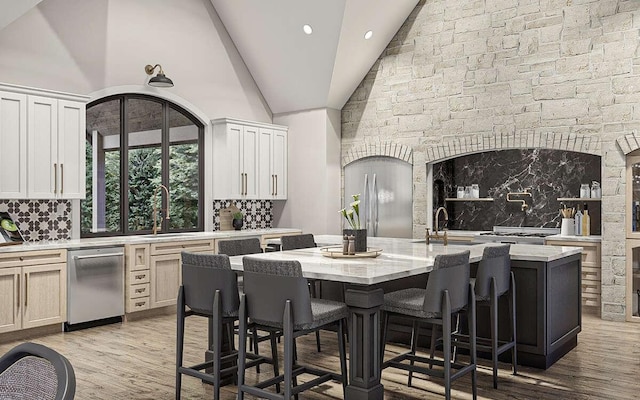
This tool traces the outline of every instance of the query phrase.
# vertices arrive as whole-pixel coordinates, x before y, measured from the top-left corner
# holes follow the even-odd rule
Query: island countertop
[[[369,247],[380,249],[382,254],[374,258],[330,258],[322,254],[322,247],[282,252],[275,252],[258,255],[273,260],[297,260],[301,262],[304,276],[309,278],[365,285],[370,285],[429,272],[433,265],[435,257],[440,254],[450,254],[470,250],[470,262],[477,262],[481,260],[484,247],[497,245],[490,243],[472,245],[457,245],[427,244],[420,240],[371,237],[367,239]],[[581,253],[581,247],[570,247],[511,244],[511,260],[545,262],[550,262]],[[315,239],[317,244],[341,246],[342,239],[341,235],[316,235]],[[232,268],[242,270],[242,256],[231,257]]]

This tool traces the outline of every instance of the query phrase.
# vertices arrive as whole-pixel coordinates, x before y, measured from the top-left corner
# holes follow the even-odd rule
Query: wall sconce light
[[[149,80],[148,85],[155,87],[173,87],[174,85],[171,79],[167,78],[164,74],[163,70],[160,64],[153,65],[155,66],[149,65],[145,65],[145,71],[147,75],[152,75],[156,67],[160,68],[157,75],[153,77]]]

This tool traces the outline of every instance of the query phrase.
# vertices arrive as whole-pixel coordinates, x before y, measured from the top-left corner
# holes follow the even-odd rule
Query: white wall
[[[210,118],[231,117],[271,123],[271,113],[260,92],[209,0],[46,0],[0,31],[0,82],[84,94],[115,86],[146,84],[148,77],[144,72],[144,65],[160,63],[168,77],[174,81],[175,87],[167,90],[195,105]]]
[[[331,109],[318,109],[284,114],[274,115],[274,123],[289,126],[288,141],[289,152],[288,167],[288,201],[274,201],[274,227],[293,227],[300,228],[305,232],[317,234],[338,234],[341,230],[341,217],[338,212],[342,208],[341,203],[340,128],[341,130],[340,111]]]

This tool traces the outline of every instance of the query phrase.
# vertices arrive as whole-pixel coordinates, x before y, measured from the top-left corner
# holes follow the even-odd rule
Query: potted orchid
[[[351,229],[343,229],[343,235],[349,236],[353,236],[355,241],[355,252],[367,252],[367,230],[362,228],[361,227],[359,210],[360,200],[360,194],[356,194],[351,196],[353,200],[350,204],[350,209],[343,208],[339,211],[347,221]]]

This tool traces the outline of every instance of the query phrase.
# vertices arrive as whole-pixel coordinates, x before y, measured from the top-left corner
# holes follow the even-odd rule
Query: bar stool
[[[313,234],[301,234],[297,235],[287,235],[281,237],[281,250],[283,251],[317,247],[314,236]],[[308,280],[310,292],[312,297],[317,298],[321,297],[321,290],[317,286],[321,284],[321,283],[315,280]],[[319,331],[316,331],[316,341],[317,351],[321,353],[321,348],[320,335]]]
[[[219,399],[221,377],[233,377],[237,372],[237,352],[233,351],[233,337],[231,333],[233,324],[238,318],[239,297],[236,273],[231,270],[228,256],[224,255],[195,254],[182,251],[182,284],[179,289],[177,304],[176,370],[176,399],[180,399],[181,393],[182,374],[191,376],[213,384],[214,396],[215,400]],[[186,317],[194,315],[209,318],[209,344],[208,348],[212,353],[212,360],[192,366],[183,366],[185,322]],[[248,368],[271,360],[245,352],[245,356],[252,360],[245,364]],[[226,354],[222,356],[223,326],[227,325],[227,343],[229,348]],[[212,374],[201,371],[208,368],[212,368]],[[231,366],[222,368],[223,363]],[[274,371],[277,371],[277,366],[274,362]]]
[[[476,376],[475,303],[473,288],[470,282],[469,250],[459,253],[440,255],[435,256],[433,269],[429,274],[426,289],[414,288],[405,289],[385,294],[382,309],[384,313],[381,357],[384,361],[384,351],[386,343],[386,334],[390,317],[396,315],[414,319],[413,327],[411,349],[406,353],[394,357],[382,364],[382,368],[393,367],[409,371],[409,387],[413,372],[444,378],[445,396],[447,400],[451,399],[451,385],[452,381],[467,373],[471,373],[473,400],[477,398]],[[452,346],[452,315],[467,308],[470,330],[470,360],[468,364],[452,362],[451,352]],[[442,327],[443,335],[443,360],[416,355],[417,339],[420,322]],[[434,364],[442,367],[442,370],[431,368]],[[428,368],[414,363],[429,364]],[[402,363],[409,360],[409,364]]]
[[[263,251],[261,245],[260,239],[256,238],[246,238],[244,239],[238,239],[222,240],[218,241],[218,254],[225,254],[230,257],[235,256],[262,253]],[[270,339],[270,336],[259,336],[256,330],[252,328],[252,335],[250,339],[250,346],[257,356],[259,353],[259,343]],[[243,278],[242,274],[238,274],[238,285],[241,293],[243,289]],[[259,364],[256,368],[256,372],[260,374],[260,367]]]
[[[516,297],[514,276],[511,270],[510,252],[510,244],[490,246],[484,248],[482,259],[479,263],[475,279],[471,279],[474,289],[476,299],[478,306],[489,306],[490,328],[490,338],[477,338],[477,350],[491,352],[493,376],[493,386],[497,389],[498,363],[498,356],[506,351],[511,350],[513,374],[517,374],[516,318],[515,311]],[[504,295],[508,295],[508,301],[511,337],[508,341],[498,341],[498,310],[499,298]],[[454,336],[454,344],[461,347],[468,348],[468,336],[459,334]]]
[[[246,256],[242,259],[245,278],[245,292],[241,297],[239,316],[240,347],[238,357],[238,399],[243,400],[245,392],[254,396],[275,400],[280,399],[289,399],[307,389],[331,380],[342,382],[344,391],[347,385],[346,354],[343,327],[349,311],[345,303],[312,298],[309,293],[307,279],[303,277],[299,261],[275,261]],[[284,373],[251,386],[245,383],[246,353],[245,339],[248,320],[255,324],[258,329],[274,332],[283,331],[284,353]],[[330,325],[337,325],[341,371],[340,375],[334,372],[298,365],[294,357],[294,339]],[[317,377],[297,386],[297,376],[301,374],[310,374]],[[274,393],[264,389],[284,382],[284,393]]]

